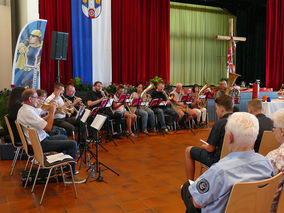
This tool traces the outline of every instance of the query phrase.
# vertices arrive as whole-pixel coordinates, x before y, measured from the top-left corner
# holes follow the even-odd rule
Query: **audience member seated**
[[[265,116],[262,112],[262,103],[260,100],[254,99],[250,101],[248,101],[248,112],[256,116],[259,122],[259,133],[256,141],[254,146],[254,150],[257,152],[258,152],[260,145],[263,133],[266,130],[270,130],[271,132],[273,125],[273,121],[269,118]]]
[[[194,84],[192,90],[192,102],[191,107],[192,107],[194,112],[196,113],[197,117],[197,125],[199,126],[203,126],[205,125],[206,117],[206,109],[207,101],[203,99],[199,99],[198,92],[199,94],[199,88],[198,84]]]
[[[21,140],[19,135],[15,124],[15,120],[17,119],[17,115],[19,110],[22,106],[22,92],[26,89],[22,87],[17,87],[13,89],[9,97],[8,102],[8,117],[7,115],[12,131],[14,136],[14,140],[16,144],[17,145],[21,145]]]
[[[28,132],[26,128],[33,128],[37,130],[38,137],[42,147],[43,152],[62,152],[71,156],[76,159],[77,142],[73,140],[67,140],[67,137],[63,135],[50,136],[45,132],[51,130],[53,123],[55,111],[57,105],[53,102],[49,104],[49,115],[47,121],[40,117],[40,111],[36,110],[35,106],[36,107],[38,103],[38,96],[35,90],[30,89],[26,89],[22,94],[23,106],[19,109],[17,117],[17,121],[23,126],[23,130],[28,143],[31,145],[31,142],[29,138]],[[75,183],[82,183],[86,180],[76,177],[75,178]],[[75,175],[75,163],[71,163],[72,171]],[[66,183],[72,183],[71,177],[66,179]]]
[[[212,164],[217,162],[220,158],[223,141],[225,133],[225,127],[227,120],[229,116],[233,111],[233,106],[232,97],[227,95],[223,95],[215,100],[216,106],[216,112],[219,119],[213,126],[211,131],[207,140],[208,145],[202,145],[202,148],[190,146],[186,148],[185,153],[185,167],[187,179],[193,180],[194,176],[195,168],[195,160],[196,160],[210,167]]]
[[[152,109],[157,116],[158,122],[159,122],[161,126],[161,130],[166,134],[168,134],[168,129],[166,124],[165,115],[166,114],[170,115],[169,116],[168,124],[169,126],[173,126],[173,122],[177,120],[178,116],[178,113],[171,108],[171,104],[170,100],[168,100],[166,93],[164,90],[164,83],[160,82],[159,82],[157,86],[157,89],[152,92],[151,95],[152,100],[157,99],[162,100],[162,103],[160,103],[164,105],[154,106],[152,106]]]
[[[279,143],[280,147],[268,153],[266,157],[269,159],[276,173],[283,172],[284,172],[284,109],[281,109],[272,114],[272,119],[274,123],[273,132],[274,135],[276,139]],[[279,185],[278,190],[274,198],[273,204],[272,205],[271,212],[276,212],[277,206],[279,200],[280,194],[283,189],[284,180],[284,176],[283,175],[281,183]]]
[[[141,116],[142,120],[142,125],[141,130],[144,134],[148,135],[147,126],[149,122],[149,127],[152,132],[156,132],[155,125],[155,119],[153,110],[151,109],[147,106],[140,106],[136,107],[131,106],[130,108],[132,112],[133,112],[137,115]],[[137,84],[136,87],[136,92],[134,92],[132,93],[130,98],[133,99],[137,99],[141,98],[143,103],[148,101],[148,97],[146,97],[150,95],[145,94],[141,97],[143,89],[143,85],[141,84]]]
[[[181,195],[187,209],[187,212],[193,213],[194,212],[225,212],[226,207],[233,185],[238,182],[250,182],[264,180],[270,178],[274,175],[274,171],[270,162],[263,156],[257,153],[253,150],[254,144],[258,134],[259,128],[258,121],[255,116],[245,112],[236,112],[229,117],[226,126],[224,142],[228,148],[230,153],[212,166],[194,182],[190,181],[185,182],[181,190]]]

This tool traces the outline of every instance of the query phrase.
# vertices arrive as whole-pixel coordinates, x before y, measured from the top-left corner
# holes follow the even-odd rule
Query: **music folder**
[[[126,95],[122,94],[122,96],[121,94],[117,103],[124,103],[126,98]]]
[[[98,107],[94,107],[90,114],[89,113],[89,117],[91,117],[97,114],[97,113],[100,108]]]
[[[108,99],[104,99],[101,103],[100,108],[105,108],[108,102]]]
[[[103,125],[107,117],[99,114],[97,114],[91,125],[91,127],[92,127],[99,131]]]
[[[142,100],[142,98],[133,98],[132,101],[132,107],[136,107],[141,106]]]
[[[183,103],[187,102],[190,102],[192,98],[192,96],[188,94],[189,95],[184,95],[181,97],[181,101],[179,102],[185,102]]]
[[[151,102],[150,106],[163,106],[166,104],[161,103],[164,101],[161,99],[153,99]]]

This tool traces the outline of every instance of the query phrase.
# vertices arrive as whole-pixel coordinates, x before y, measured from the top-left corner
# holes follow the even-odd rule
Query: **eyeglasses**
[[[31,96],[31,98],[38,98],[38,96]]]

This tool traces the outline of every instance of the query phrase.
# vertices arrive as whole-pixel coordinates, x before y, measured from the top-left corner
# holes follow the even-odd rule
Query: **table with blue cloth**
[[[239,111],[243,112],[247,112],[248,110],[248,101],[251,100],[252,100],[252,92],[241,92],[239,98],[239,103],[235,105],[239,108]],[[215,121],[218,119],[216,113],[215,98],[215,94],[213,99],[208,99],[207,109],[208,115],[208,121]],[[259,92],[259,99],[262,99],[263,96],[266,95],[272,99],[278,99],[279,94],[278,96],[277,92]]]

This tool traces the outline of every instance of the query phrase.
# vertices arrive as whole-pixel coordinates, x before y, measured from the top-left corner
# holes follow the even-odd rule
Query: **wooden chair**
[[[271,151],[279,147],[280,145],[280,143],[276,140],[272,131],[264,131],[263,134],[259,149],[259,154],[263,154],[261,155],[265,156]]]
[[[44,154],[36,131],[37,130],[28,128],[28,132],[30,140],[31,141],[34,153],[34,157],[39,163],[38,169],[35,178],[35,180],[37,179],[40,168],[49,169],[49,173],[47,178],[43,192],[41,197],[40,204],[41,206],[43,200],[48,183],[49,179],[50,179],[51,173],[54,170],[56,176],[55,168],[60,167],[63,180],[64,184],[64,186],[66,186],[65,182],[63,168],[61,167],[67,165],[69,166],[73,184],[75,194],[75,198],[77,198],[77,193],[72,170],[70,163],[75,163],[75,161],[72,157],[68,155],[64,155],[62,158],[54,160],[53,162],[49,162],[47,158]],[[31,192],[32,191],[33,192],[36,180],[34,181]],[[53,155],[49,155],[48,157],[55,157],[55,155],[59,155],[57,154]]]
[[[25,171],[27,167],[30,160],[31,160],[31,166],[25,183],[24,188],[26,188],[31,171],[34,163],[33,156],[33,152],[32,150],[28,148],[28,144],[26,140],[26,138],[23,132],[22,127],[17,121],[15,121],[16,127],[18,131],[18,133],[22,142],[23,146],[24,149],[28,157],[27,164],[26,162]]]
[[[282,190],[280,195],[277,207],[277,211],[275,212],[279,213],[283,213],[284,211],[284,192],[283,187],[282,185]]]
[[[17,145],[17,144],[14,139],[14,135],[12,129],[7,115],[4,116],[4,117],[9,133],[13,146],[16,148],[16,152],[14,156],[13,163],[12,161],[12,166],[10,174],[11,177],[13,174],[14,169],[20,152],[21,150],[23,153],[23,146],[21,145]],[[22,154],[21,155],[22,157]],[[21,160],[21,157],[20,158]]]
[[[195,161],[195,171],[194,180],[195,180],[207,170],[208,170],[209,167],[204,164],[197,161]],[[228,149],[226,144],[225,144],[223,140],[221,155],[220,154],[220,159],[224,157],[230,153]]]
[[[235,183],[232,189],[227,205],[225,213],[235,213],[244,212],[248,213],[261,212],[270,212],[270,210],[274,196],[277,190],[279,184],[282,177],[282,173],[280,173],[275,176],[271,178],[265,180],[253,182],[243,182]]]

